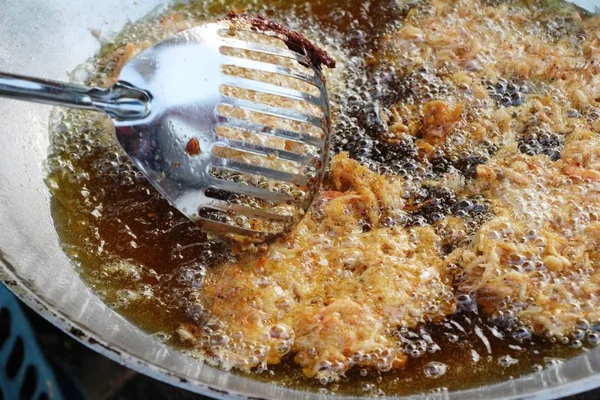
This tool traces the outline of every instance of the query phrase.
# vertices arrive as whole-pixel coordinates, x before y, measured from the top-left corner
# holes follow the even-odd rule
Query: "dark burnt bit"
[[[203,207],[198,210],[198,217],[223,223],[229,223],[230,217],[228,213],[219,210],[215,210],[208,208]],[[201,225],[201,221],[197,224]]]
[[[251,29],[255,31],[268,32],[272,33],[284,41],[290,50],[306,55],[313,67],[320,69],[321,64],[330,68],[335,68],[337,62],[327,54],[324,50],[317,47],[313,44],[303,35],[284,26],[284,25],[271,21],[260,15],[253,15],[242,13],[238,13],[234,11],[230,11],[224,19],[234,21],[240,21],[249,25]]]
[[[192,156],[198,155],[201,151],[200,144],[198,139],[194,137],[194,138],[190,139],[187,144],[185,149],[186,153]]]

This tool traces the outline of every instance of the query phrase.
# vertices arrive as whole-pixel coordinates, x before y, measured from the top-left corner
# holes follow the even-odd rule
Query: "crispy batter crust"
[[[380,113],[388,129],[384,139],[394,146],[412,136],[421,158],[431,160],[441,151],[453,158],[489,146],[488,158],[466,166],[459,174],[453,169],[439,179],[426,182],[432,187],[444,186],[464,196],[483,196],[490,202],[493,217],[478,227],[469,241],[467,220],[447,216],[431,226],[414,228],[384,227],[383,218],[421,210],[433,203],[432,198],[416,205],[404,205],[405,182],[396,177],[378,175],[341,154],[333,158],[329,191],[323,192],[308,217],[284,240],[274,243],[261,258],[250,256],[212,270],[198,298],[227,342],[217,346],[209,345],[211,336],[193,329],[182,329],[181,335],[229,365],[247,369],[281,361],[290,352],[307,376],[338,376],[353,366],[401,368],[407,361],[393,332],[400,326],[414,327],[426,320],[436,320],[454,311],[453,290],[475,296],[485,312],[498,322],[519,321],[540,334],[564,335],[576,325],[600,319],[600,275],[597,271],[600,234],[600,138],[600,114],[593,116],[600,105],[600,34],[598,17],[584,20],[572,13],[573,29],[585,32],[583,40],[572,33],[554,38],[543,28],[545,14],[534,6],[515,7],[505,4],[494,7],[466,0],[434,1],[411,9],[402,28],[387,37],[377,62],[395,65],[406,85],[407,98]],[[562,144],[559,156],[545,150],[530,155],[521,147],[529,131],[554,133]],[[510,99],[494,97],[495,85],[517,82],[524,93]],[[463,243],[445,257],[439,249],[448,241]],[[439,95],[432,99],[432,87]]]
[[[393,332],[400,326],[412,327],[454,312],[453,290],[475,296],[485,313],[498,322],[520,322],[539,334],[564,335],[574,328],[600,320],[600,274],[598,270],[600,233],[600,17],[584,19],[577,13],[567,14],[569,32],[553,37],[554,30],[543,28],[548,21],[538,7],[501,4],[492,8],[481,1],[460,0],[446,1],[434,0],[411,10],[399,31],[387,36],[376,61],[369,62],[394,65],[402,82],[412,82],[407,98],[382,111],[380,117],[386,125],[385,140],[394,145],[412,139],[421,158],[432,161],[441,150],[451,157],[494,145],[487,158],[460,172],[452,170],[427,185],[447,187],[463,196],[483,196],[490,202],[493,218],[478,226],[471,239],[467,233],[470,220],[448,215],[431,226],[411,228],[385,226],[384,218],[398,219],[405,213],[424,209],[432,200],[408,207],[404,202],[406,182],[398,177],[378,175],[342,154],[333,159],[328,189],[322,192],[310,213],[288,237],[270,245],[265,253],[242,256],[239,260],[210,270],[205,283],[195,296],[205,315],[200,325],[181,324],[179,336],[226,367],[263,368],[291,354],[307,376],[334,377],[357,365],[382,369],[402,368],[408,360]],[[520,147],[529,131],[551,133],[560,138],[559,155],[555,160],[545,153],[525,154]],[[503,80],[528,87],[519,100],[504,107],[488,88]],[[120,67],[140,49],[128,45],[114,54],[116,78]],[[282,31],[261,18],[234,16],[263,29]],[[446,257],[439,249],[447,242],[462,243]],[[315,53],[313,62],[331,64],[324,56]],[[182,23],[178,18],[165,19],[166,26]]]
[[[289,237],[270,246],[266,254],[259,258],[249,256],[236,263],[224,265],[212,271],[198,296],[206,311],[222,325],[222,333],[230,338],[225,345],[210,348],[211,353],[221,351],[235,357],[226,357],[234,367],[249,368],[265,363],[277,363],[290,351],[307,376],[341,374],[354,365],[376,367],[383,370],[402,367],[406,361],[401,345],[394,335],[394,329],[401,326],[414,327],[420,322],[439,319],[454,309],[452,290],[441,266],[442,260],[434,249],[440,240],[430,227],[410,229],[382,227],[381,220],[384,215],[402,211],[395,209],[404,189],[401,181],[385,179],[342,154],[335,157],[332,164],[332,184],[335,191],[324,192],[314,208]],[[194,336],[196,343],[211,339],[200,334]]]
[[[531,157],[518,154],[506,154],[478,168],[477,189],[494,199],[494,209],[497,216],[482,226],[471,245],[454,253],[448,261],[460,265],[462,275],[458,285],[459,291],[474,292],[486,312],[506,323],[515,318],[532,328],[538,334],[564,335],[583,322],[600,320],[600,275],[598,271],[600,236],[600,190],[597,161],[600,150],[600,137],[589,131],[579,130],[568,137],[561,161],[552,163],[538,157]]]

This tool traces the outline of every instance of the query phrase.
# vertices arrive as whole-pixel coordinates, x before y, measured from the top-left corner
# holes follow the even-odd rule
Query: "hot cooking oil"
[[[104,45],[101,54],[73,71],[73,80],[107,87],[129,42],[144,46],[180,30],[227,13],[231,9],[263,14],[306,34],[338,60],[338,69],[327,72],[334,118],[333,153],[344,151],[379,174],[400,176],[407,181],[407,214],[388,223],[407,227],[438,223],[451,216],[466,220],[463,234],[452,233],[439,251],[446,255],[473,239],[474,232],[494,215],[491,200],[470,191],[432,186],[428,184],[449,171],[454,171],[463,186],[476,177],[478,168],[508,142],[500,133],[474,143],[467,143],[472,131],[459,132],[444,148],[423,161],[414,142],[386,138],[395,129],[411,129],[410,120],[398,121],[396,104],[409,106],[439,98],[452,100],[471,95],[473,88],[466,83],[452,87],[443,78],[455,72],[442,65],[440,71],[424,67],[403,75],[389,59],[400,58],[408,66],[416,48],[396,49],[389,45],[390,37],[420,15],[431,13],[436,1],[412,2],[396,1],[358,2],[315,0],[306,2],[280,0],[258,5],[251,1],[195,1],[175,4],[169,10],[130,25],[112,41]],[[46,165],[54,219],[65,250],[88,285],[112,308],[163,342],[189,351],[174,332],[182,322],[198,319],[203,310],[196,309],[198,292],[211,268],[236,259],[226,245],[211,239],[169,205],[132,165],[113,138],[113,129],[108,117],[90,112],[55,110],[51,123],[51,150]],[[254,378],[301,389],[369,395],[395,395],[463,389],[514,378],[555,365],[597,344],[600,340],[594,326],[588,327],[578,346],[533,334],[527,327],[494,324],[470,296],[456,296],[457,312],[436,323],[425,323],[415,328],[398,328],[395,334],[409,358],[405,369],[385,372],[367,368],[354,368],[332,383],[305,377],[289,355],[283,363],[255,373]],[[497,122],[520,106],[528,94],[550,90],[542,80],[506,80],[489,78],[483,84],[494,104],[471,103],[470,116],[477,117],[486,106],[498,108]],[[561,36],[580,36],[572,8],[550,0],[530,7],[540,7],[538,29],[548,32],[549,43]],[[564,136],[533,127],[518,143],[520,152],[559,160]],[[485,67],[474,60],[464,68],[474,70]],[[436,144],[438,128],[432,126],[430,142]],[[595,121],[592,110],[581,118]],[[526,7],[519,2],[510,2],[509,7]],[[414,31],[415,42],[419,40],[419,31]]]

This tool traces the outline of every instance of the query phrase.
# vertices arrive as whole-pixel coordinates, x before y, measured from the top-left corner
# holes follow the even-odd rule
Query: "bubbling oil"
[[[252,1],[198,1],[177,4],[167,11],[126,27],[114,40],[104,45],[100,55],[72,71],[73,81],[108,87],[128,44],[149,45],[179,30],[225,14],[231,9],[260,13],[304,33],[338,59],[338,69],[327,73],[334,124],[333,153],[343,151],[381,174],[402,176],[407,182],[406,203],[415,210],[386,222],[387,226],[438,224],[441,230],[448,216],[467,221],[462,230],[450,230],[441,252],[445,254],[471,240],[476,229],[493,215],[489,201],[480,195],[462,193],[429,183],[449,174],[463,182],[474,177],[477,165],[483,164],[506,142],[502,135],[492,135],[476,143],[470,142],[468,127],[456,134],[430,158],[419,158],[417,144],[413,139],[389,140],[397,116],[396,103],[410,104],[441,98],[450,102],[473,95],[470,85],[451,85],[440,78],[445,72],[422,66],[402,76],[396,65],[411,65],[411,53],[391,52],[401,63],[371,62],[389,56],[383,49],[386,37],[402,27],[406,20],[430,11],[430,2],[287,1],[281,0],[258,6]],[[198,307],[198,288],[204,284],[208,269],[236,259],[225,245],[209,238],[168,204],[129,161],[113,138],[113,126],[107,117],[89,112],[55,110],[51,122],[51,145],[46,165],[54,219],[65,250],[88,285],[111,307],[159,340],[187,351],[175,332],[182,321],[203,324],[215,346],[225,339],[221,328]],[[533,334],[528,326],[491,323],[471,296],[457,295],[457,313],[437,323],[426,323],[415,329],[399,328],[394,334],[409,359],[405,370],[392,370],[386,354],[364,355],[381,359],[381,368],[352,369],[337,381],[324,372],[319,379],[307,379],[289,356],[280,365],[260,367],[252,377],[291,387],[326,392],[371,395],[397,395],[462,389],[509,379],[550,367],[600,342],[600,326],[588,324],[573,332],[567,341],[578,345],[565,346]],[[527,92],[548,90],[541,83],[490,81],[482,82],[490,92],[493,106],[504,108],[518,107]],[[558,157],[563,138],[534,127],[519,141],[520,152]],[[571,20],[546,18],[543,24],[560,29],[547,40],[574,33]],[[488,105],[472,101],[467,111],[476,119]],[[285,339],[286,333],[274,326],[271,334]],[[484,60],[467,65],[467,69],[478,70]],[[335,369],[335,365],[325,365],[322,370]]]

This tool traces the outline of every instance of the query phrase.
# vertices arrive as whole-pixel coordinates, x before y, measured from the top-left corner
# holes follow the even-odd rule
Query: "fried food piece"
[[[378,61],[393,63],[402,82],[403,103],[395,104],[385,115],[390,132],[386,137],[413,135],[420,152],[444,174],[454,172],[440,161],[440,154],[455,160],[452,164],[466,179],[476,179],[457,192],[457,196],[482,196],[490,202],[495,217],[483,223],[470,242],[457,236],[458,246],[445,261],[448,269],[457,271],[454,277],[458,292],[475,294],[482,308],[498,323],[519,320],[540,334],[565,335],[583,320],[598,321],[598,239],[600,166],[598,129],[600,122],[600,42],[599,17],[585,18],[572,9],[548,11],[543,2],[515,7],[506,3],[492,6],[481,1],[454,0],[450,1],[433,0],[413,7],[399,30],[388,37]],[[452,222],[447,218],[436,225],[447,226]],[[553,29],[558,23],[563,29],[560,33]]]
[[[140,212],[119,211],[109,195],[89,209],[85,186],[80,190],[75,158],[65,152],[63,188],[76,188],[74,198],[85,212],[85,226],[94,227],[102,206],[107,207],[100,228],[87,238],[80,254],[96,251],[164,272],[151,278],[159,283],[147,286],[136,307],[171,329],[171,309],[188,306],[188,317],[178,326],[179,337],[207,359],[225,367],[260,370],[290,358],[307,374],[327,383],[355,366],[385,370],[401,368],[408,362],[397,336],[398,327],[416,328],[422,321],[436,321],[454,310],[450,274],[459,293],[474,293],[482,309],[496,322],[520,321],[538,334],[563,335],[575,327],[590,325],[599,319],[600,274],[598,264],[600,213],[597,202],[600,173],[600,16],[584,17],[571,7],[548,1],[505,2],[474,0],[432,0],[402,3],[402,21],[385,27],[385,33],[368,47],[365,85],[354,56],[344,51],[350,46],[358,56],[362,45],[333,39],[341,69],[326,80],[333,100],[334,120],[343,121],[335,133],[347,150],[383,174],[402,174],[406,179],[377,175],[341,154],[334,159],[327,188],[320,195],[309,215],[288,237],[270,245],[266,251],[243,255],[236,261],[210,269],[204,281],[205,251],[190,226],[161,216],[169,210],[142,196],[125,196]],[[127,61],[155,41],[204,21],[205,15],[180,11],[162,18],[159,31],[139,25],[101,56],[92,83],[101,86],[112,84]],[[299,153],[309,150],[298,142],[221,127],[218,136]],[[275,157],[215,148],[215,155],[300,174],[311,172]],[[285,86],[316,96],[307,83],[293,78],[294,84],[268,73],[224,66],[223,73]],[[99,258],[104,285],[109,279],[112,291],[139,287],[139,274],[128,274]],[[288,108],[300,107],[296,102],[229,86],[222,94]],[[298,121],[282,120],[274,127],[318,136],[321,132]],[[147,246],[129,248],[129,235],[115,235],[128,222]],[[245,120],[249,113],[232,107],[225,116]],[[251,120],[269,126],[269,116],[251,112]],[[392,227],[390,222],[433,224],[415,228]],[[250,58],[251,53],[224,49],[226,55]],[[154,263],[146,254],[151,246],[164,264]],[[281,58],[262,54],[260,61],[280,64]],[[126,215],[122,222],[106,225],[110,215]],[[112,187],[106,192],[115,194],[114,179],[100,179]],[[322,116],[305,103],[304,113]],[[136,225],[149,215],[146,231]],[[405,380],[422,377],[415,368]],[[129,167],[117,180],[129,181]],[[145,293],[153,293],[157,301],[148,303]],[[112,126],[107,119],[106,136],[112,135]],[[290,59],[286,65],[293,70],[297,63]],[[485,367],[498,366],[490,357]],[[533,364],[527,356],[519,362]],[[340,104],[353,106],[336,110]]]
[[[484,2],[435,0],[413,7],[401,29],[389,35],[379,58],[368,64],[393,64],[402,83],[401,100],[379,114],[388,131],[380,137],[392,147],[400,141],[413,140],[420,157],[434,163],[445,176],[436,182],[451,183],[458,197],[483,197],[490,202],[495,217],[484,222],[445,216],[433,226],[413,228],[387,227],[381,222],[427,205],[403,208],[404,183],[398,178],[377,175],[341,154],[334,159],[328,191],[322,193],[311,212],[287,238],[271,245],[262,257],[247,256],[211,271],[197,301],[210,319],[211,333],[188,325],[180,329],[181,336],[226,365],[245,369],[264,368],[291,353],[306,375],[330,380],[354,366],[375,367],[383,370],[402,367],[407,360],[392,333],[398,326],[414,327],[424,321],[439,319],[454,309],[448,277],[452,270],[458,292],[474,293],[485,312],[499,322],[518,319],[540,334],[564,335],[580,320],[597,321],[600,274],[596,273],[600,207],[598,196],[597,135],[590,130],[594,125],[589,109],[598,105],[598,35],[590,33],[581,45],[573,42],[575,35],[563,35],[550,42],[545,29],[536,21],[543,16],[535,7],[488,6]],[[556,163],[555,150],[539,141],[521,149],[533,128],[561,136],[562,158]],[[597,20],[575,21],[575,28],[596,33]],[[440,253],[441,246],[459,246],[445,260]],[[434,230],[449,232],[442,241]],[[565,115],[589,115],[567,121]]]
[[[538,334],[562,336],[569,333],[575,326],[595,322],[600,319],[600,234],[600,182],[595,178],[598,172],[596,160],[600,154],[600,137],[592,132],[580,131],[569,136],[560,161],[553,163],[543,156],[532,157],[508,152],[500,155],[489,163],[478,168],[478,177],[475,190],[490,198],[497,217],[482,225],[471,245],[452,254],[447,262],[459,265],[458,292],[474,293],[485,312],[491,314],[496,321],[506,323],[517,319]]]
[[[460,105],[451,106],[445,102],[438,100],[426,103],[423,108],[423,112],[424,116],[423,121],[423,136],[425,140],[431,144],[435,144],[444,143],[447,136],[457,122],[460,121],[462,112],[462,106]]]
[[[387,179],[370,171],[343,154],[335,157],[332,164],[331,183],[335,190],[324,193],[311,212],[288,238],[271,245],[263,257],[246,256],[235,262],[210,270],[198,296],[199,302],[219,327],[217,333],[204,334],[187,325],[180,328],[180,335],[205,351],[224,354],[224,365],[247,369],[278,363],[290,352],[307,376],[333,380],[353,366],[374,367],[384,371],[403,367],[406,361],[402,346],[393,333],[396,327],[414,327],[421,322],[440,319],[454,310],[452,289],[441,267],[442,261],[435,250],[441,240],[430,227],[409,229],[382,226],[382,218],[401,212],[403,185],[401,180]],[[218,335],[222,345],[214,347],[213,335]]]

